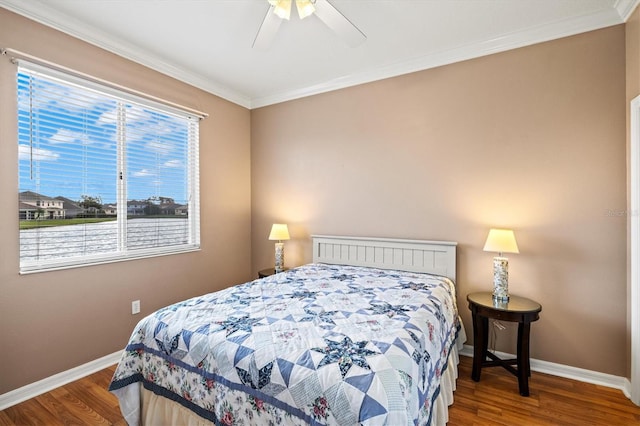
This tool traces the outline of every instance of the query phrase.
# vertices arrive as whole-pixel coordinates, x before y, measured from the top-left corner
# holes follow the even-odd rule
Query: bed
[[[455,291],[456,243],[444,242],[328,236],[313,236],[313,262],[278,274],[184,301],[161,309],[141,320],[132,333],[109,388],[118,398],[123,415],[129,424],[304,425],[409,425],[444,425],[447,420],[447,407],[452,403],[457,375],[458,352],[466,337],[457,311]]]

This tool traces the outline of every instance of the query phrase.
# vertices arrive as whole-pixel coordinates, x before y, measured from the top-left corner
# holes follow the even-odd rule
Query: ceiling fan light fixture
[[[329,0],[295,0],[296,6],[300,19],[303,19],[310,15],[314,15],[325,25],[343,39],[348,46],[353,47],[357,46],[366,41],[366,36],[338,10],[331,4]],[[291,11],[293,0],[266,0],[270,6],[266,12],[264,18],[252,45],[253,48],[262,49],[267,49],[274,38],[281,24],[284,19],[289,19]]]
[[[300,19],[303,19],[311,15],[315,12],[315,8],[311,0],[296,0],[296,6]]]
[[[273,13],[282,19],[290,20],[291,6],[292,0],[267,0],[273,7]]]

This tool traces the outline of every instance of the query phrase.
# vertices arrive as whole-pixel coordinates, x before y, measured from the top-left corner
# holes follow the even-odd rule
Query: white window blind
[[[19,210],[20,226],[20,269],[22,273],[182,252],[199,249],[199,197],[198,166],[199,118],[171,107],[21,60],[18,67],[17,87],[18,91]]]

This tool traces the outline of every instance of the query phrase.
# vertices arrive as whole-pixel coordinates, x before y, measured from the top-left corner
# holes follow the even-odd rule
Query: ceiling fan
[[[354,47],[360,44],[366,40],[366,36],[340,12],[331,4],[326,0],[267,0],[270,5],[268,10],[253,43],[253,48],[264,49],[268,48],[275,36],[283,20],[289,20],[291,14],[292,4],[295,1],[297,11],[301,20],[312,15],[317,16],[321,21],[331,29],[350,46]]]

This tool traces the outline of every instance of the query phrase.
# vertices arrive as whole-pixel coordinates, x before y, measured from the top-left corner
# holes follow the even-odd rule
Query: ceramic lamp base
[[[275,243],[275,272],[278,273],[284,271],[284,243]]]
[[[493,262],[493,282],[494,288],[493,295],[493,299],[499,301],[509,301],[508,286],[508,259],[504,257],[494,257]]]

